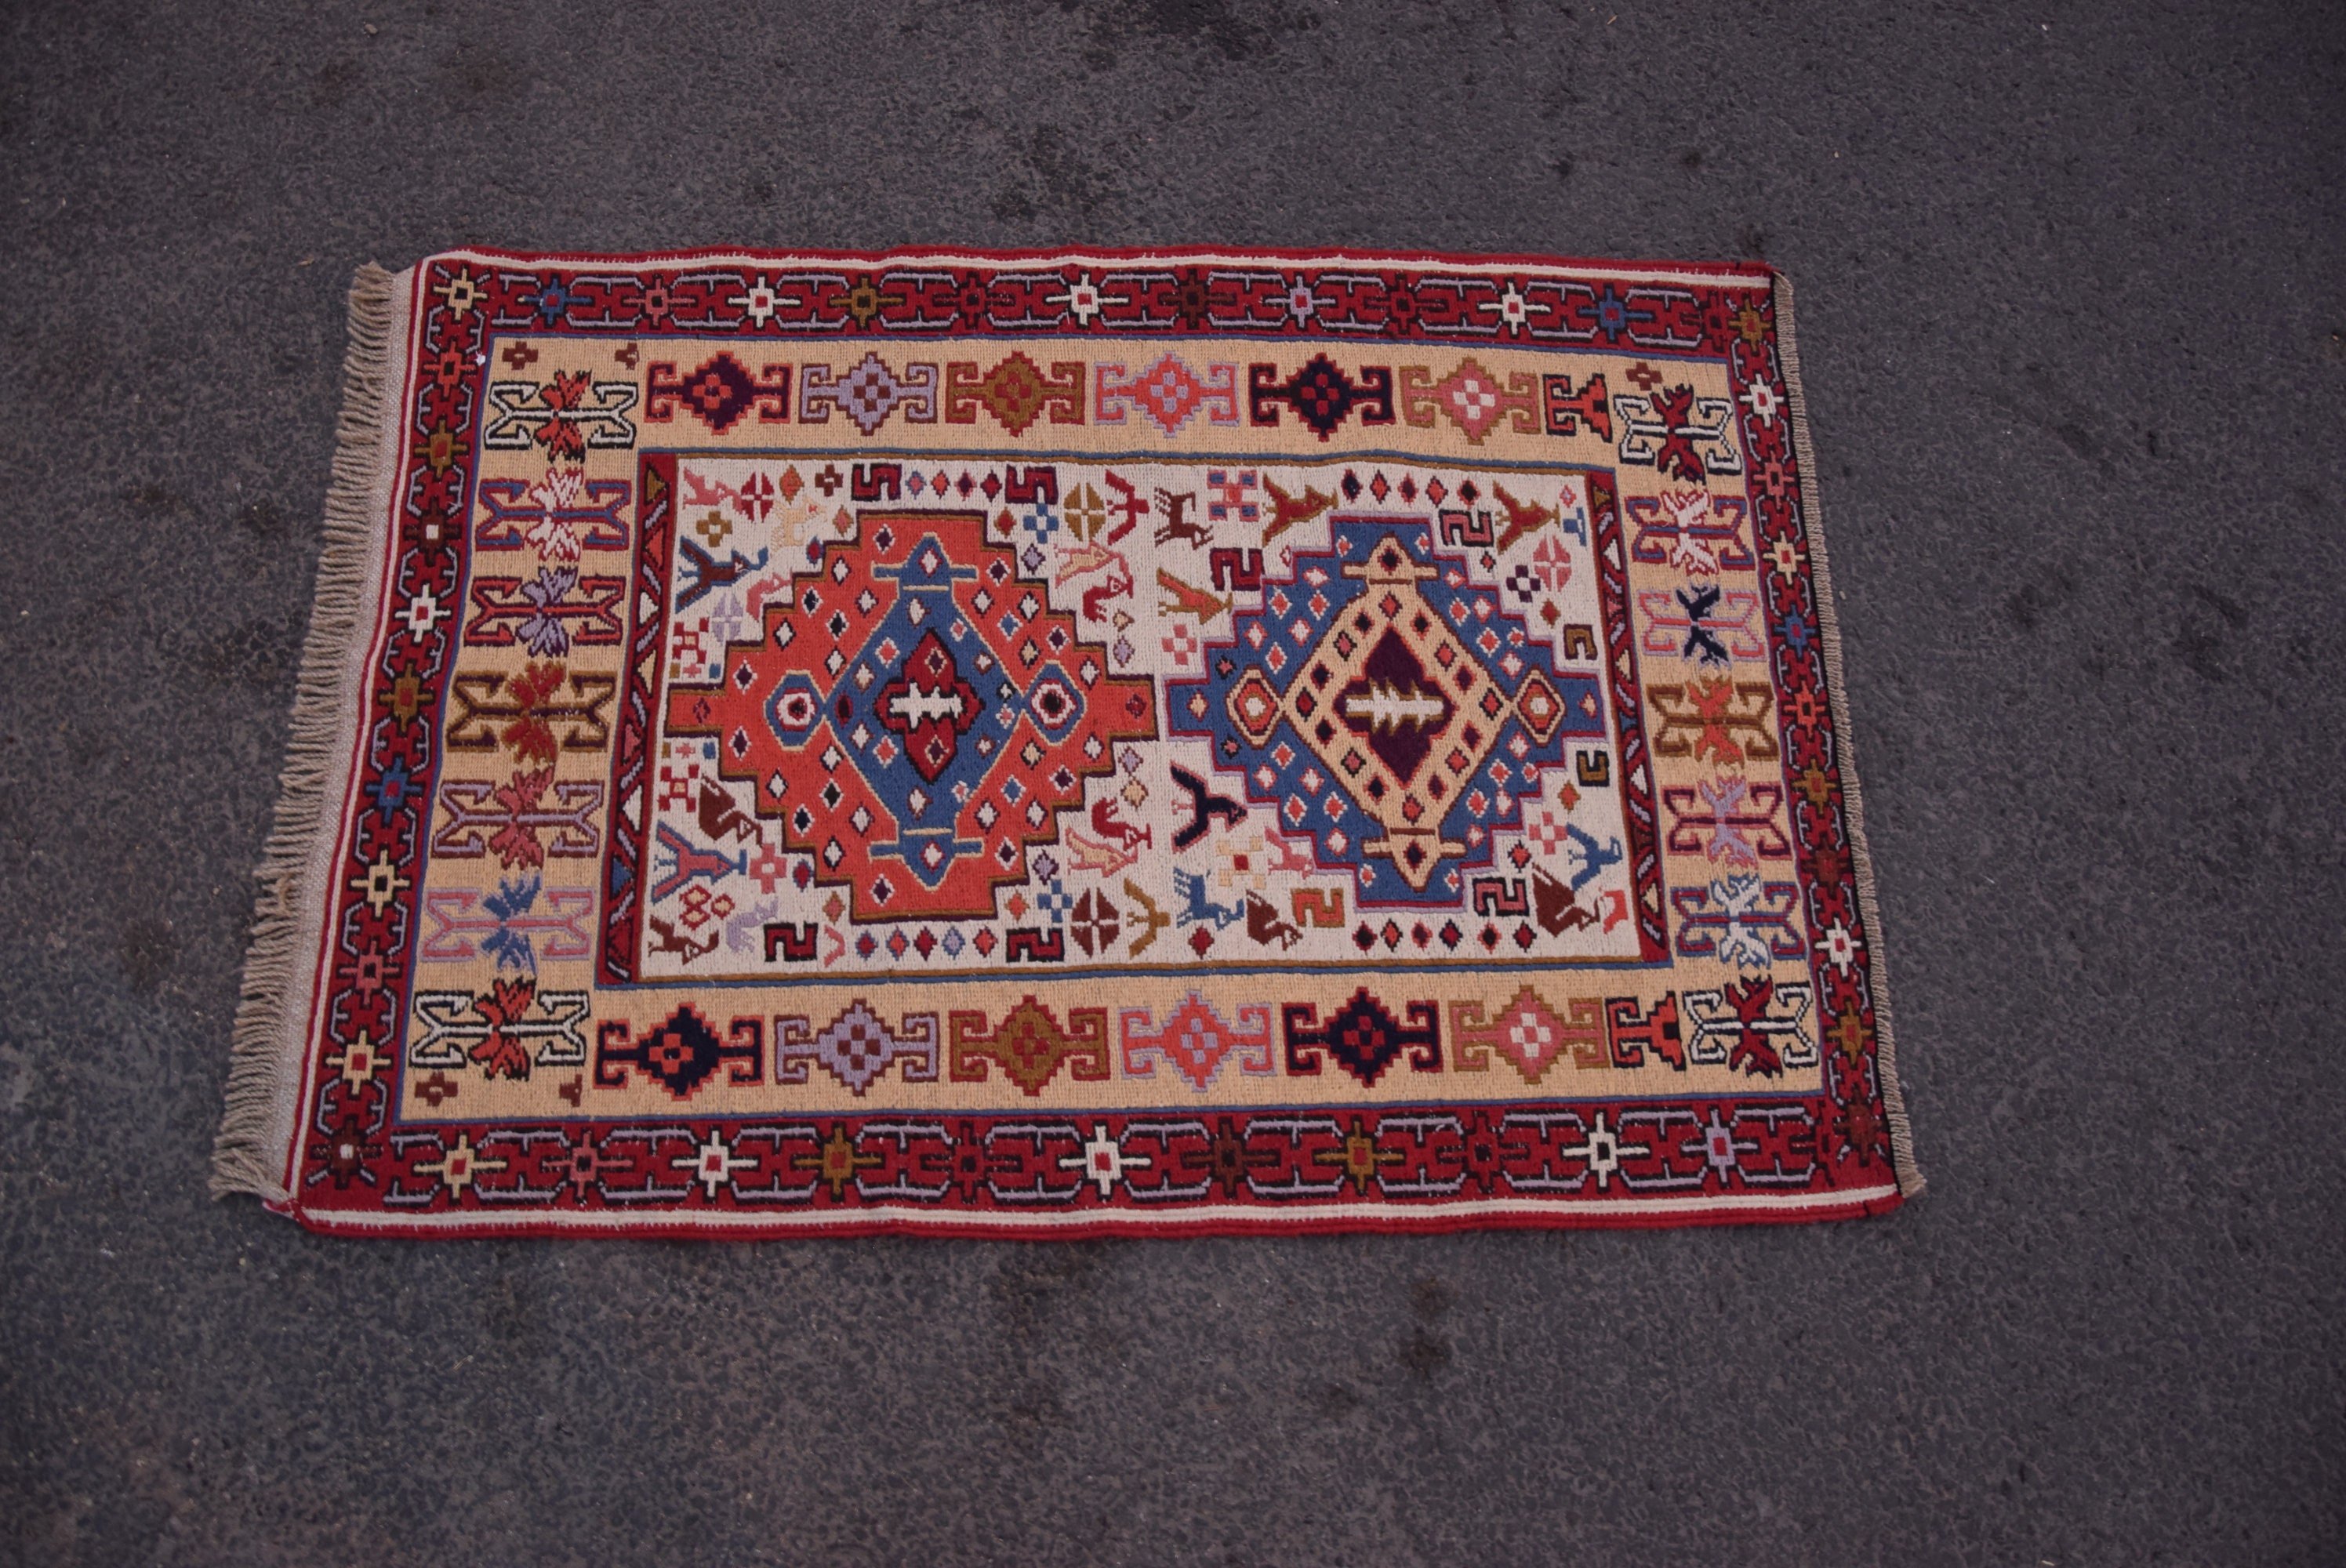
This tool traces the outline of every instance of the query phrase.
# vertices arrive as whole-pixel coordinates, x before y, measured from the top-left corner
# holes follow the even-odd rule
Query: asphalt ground
[[[2346,7],[1241,4],[296,6],[13,4],[0,17],[0,1560],[27,1564],[864,1563],[2313,1563],[2343,1558],[2341,844]],[[203,1190],[243,946],[315,570],[351,270],[466,242],[593,252],[719,243],[863,247],[914,242],[1347,245],[1683,259],[1763,256],[1793,277],[1924,1197],[1887,1220],[1810,1228],[1025,1245],[875,1241],[743,1245],[333,1242]]]

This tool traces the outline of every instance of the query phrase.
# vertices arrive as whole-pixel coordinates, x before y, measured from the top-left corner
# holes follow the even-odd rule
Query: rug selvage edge
[[[354,705],[369,630],[381,610],[391,498],[402,426],[398,382],[404,372],[407,298],[415,270],[393,273],[370,261],[355,270],[348,293],[342,399],[323,514],[323,538],[270,836],[255,874],[260,886],[240,984],[222,1121],[215,1142],[209,1186],[213,1197],[247,1193],[279,1209],[292,1201],[287,1180],[314,998],[316,956],[355,741]]]
[[[1846,820],[1850,834],[1860,913],[1865,928],[1868,980],[1875,1017],[1877,1074],[1890,1133],[1892,1166],[1902,1197],[1921,1196],[1926,1185],[1913,1154],[1911,1124],[1897,1068],[1892,1006],[1872,860],[1865,829],[1862,790],[1851,731],[1851,706],[1844,681],[1841,636],[1820,499],[1820,478],[1808,417],[1795,330],[1792,282],[1780,269],[1771,269],[1775,312],[1774,332],[1788,394],[1803,524],[1818,613]]]

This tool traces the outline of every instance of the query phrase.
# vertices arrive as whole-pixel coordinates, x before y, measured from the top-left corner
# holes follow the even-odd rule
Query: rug
[[[1010,1237],[1812,1220],[1885,1212],[1919,1188],[1902,1114],[1786,281],[1763,268],[1356,253],[932,251],[553,257],[464,250],[356,280],[328,535],[241,1010],[214,1182],[323,1231],[372,1235],[561,1233],[777,1237],[897,1231]]]

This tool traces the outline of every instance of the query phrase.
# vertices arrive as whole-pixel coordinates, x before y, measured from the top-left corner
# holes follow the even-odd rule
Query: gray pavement
[[[2334,5],[1761,5],[1116,3],[824,5],[36,5],[0,10],[0,1562],[28,1564],[867,1563],[2313,1563],[2346,1560],[2341,851],[2346,390],[2346,9]],[[240,962],[319,543],[349,273],[464,240],[593,251],[723,242],[872,247],[909,241],[1336,243],[1687,259],[1762,254],[1794,276],[1912,1104],[1930,1194],[1887,1221],[1809,1229],[1015,1246],[898,1241],[748,1246],[332,1242],[203,1191]]]

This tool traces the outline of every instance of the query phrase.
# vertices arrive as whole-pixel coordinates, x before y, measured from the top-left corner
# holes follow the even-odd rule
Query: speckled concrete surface
[[[2346,1528],[2340,770],[2346,13],[2336,5],[1737,6],[1199,3],[474,7],[382,2],[291,7],[15,5],[0,27],[0,1553],[10,1563],[295,1564],[796,1563],[2272,1564],[2339,1561]],[[1013,1247],[882,1241],[758,1247],[333,1243],[202,1191],[240,952],[318,545],[349,271],[464,240],[595,250],[724,241],[872,246],[915,240],[1330,242],[1689,258],[1762,253],[1795,276],[1926,1198],[1890,1220],[1825,1229]]]

